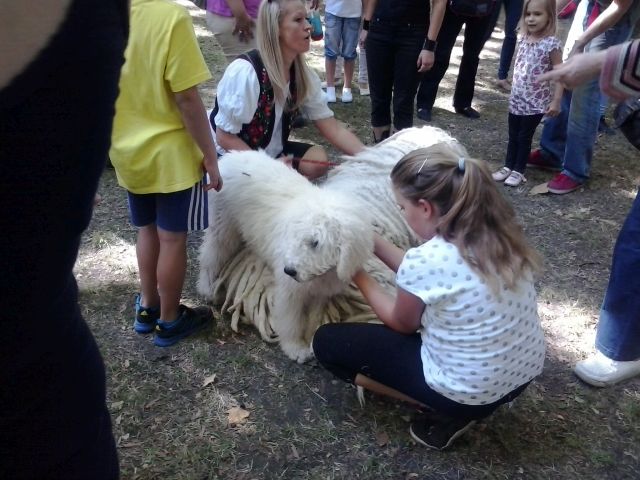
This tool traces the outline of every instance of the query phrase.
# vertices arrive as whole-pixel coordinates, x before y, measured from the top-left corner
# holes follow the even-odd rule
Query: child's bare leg
[[[354,72],[355,64],[355,60],[344,60],[344,88],[348,88],[351,89]]]
[[[141,306],[145,307],[156,308],[160,306],[160,297],[158,291],[157,268],[158,263],[159,247],[158,233],[156,225],[152,223],[143,227],[139,228],[136,245],[136,250],[141,288]]]
[[[157,231],[160,245],[157,266],[157,279],[161,310],[160,313],[160,319],[165,322],[172,322],[178,318],[180,300],[186,272],[187,260],[186,246],[187,236],[187,232],[172,232],[158,228]]]

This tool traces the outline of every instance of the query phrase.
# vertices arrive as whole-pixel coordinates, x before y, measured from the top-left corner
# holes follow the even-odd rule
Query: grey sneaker
[[[180,304],[180,313],[177,319],[172,322],[168,322],[158,321],[156,327],[156,334],[154,340],[154,345],[162,347],[167,347],[173,345],[182,339],[198,332],[213,324],[213,313],[209,307],[199,307],[192,309]]]

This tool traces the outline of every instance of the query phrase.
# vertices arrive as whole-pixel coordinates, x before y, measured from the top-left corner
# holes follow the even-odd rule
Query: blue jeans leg
[[[598,80],[593,80],[573,90],[568,119],[565,145],[563,159],[563,173],[579,182],[585,182],[589,177],[600,115],[601,95]],[[602,51],[611,46],[624,42],[629,38],[632,28],[629,18],[624,19],[591,41],[585,51],[592,52]]]
[[[596,339],[596,348],[609,358],[619,361],[630,361],[640,359],[640,206],[640,196],[637,196],[620,232],[614,249],[611,272],[609,282],[601,310]]]
[[[567,139],[567,126],[571,101],[571,91],[565,90],[564,94],[561,101],[561,106],[560,113],[555,117],[549,117],[545,119],[544,126],[542,132],[540,143],[541,150],[543,155],[548,161],[560,166],[564,156],[566,137]]]

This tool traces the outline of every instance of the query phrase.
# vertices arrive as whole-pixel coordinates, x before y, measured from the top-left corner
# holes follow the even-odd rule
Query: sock
[[[326,90],[327,94],[331,94],[335,95],[335,86],[331,87],[327,86]]]
[[[351,93],[351,88],[343,88],[342,91],[344,95],[345,91],[347,93]]]

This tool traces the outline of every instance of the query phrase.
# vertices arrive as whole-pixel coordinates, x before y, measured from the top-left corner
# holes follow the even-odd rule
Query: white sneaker
[[[342,92],[341,99],[342,103],[351,103],[353,100],[353,96],[351,90],[352,89],[344,88],[343,87]]]
[[[506,167],[502,167],[501,169],[493,173],[492,176],[493,179],[498,182],[503,181],[507,178],[508,178],[512,171],[512,170]]]
[[[359,86],[359,94],[362,96],[369,96],[370,94],[369,84],[367,83],[360,83]]]
[[[327,87],[326,90],[325,94],[326,100],[328,103],[335,103],[336,101],[336,94],[335,87]]]
[[[504,184],[508,186],[515,187],[519,186],[527,181],[525,177],[520,173],[516,171],[512,171],[509,176],[508,176],[504,182]]]
[[[633,361],[616,361],[609,358],[597,350],[595,355],[587,359],[577,363],[574,369],[575,374],[583,381],[595,387],[604,387],[612,385],[635,376],[640,375],[640,359]]]

